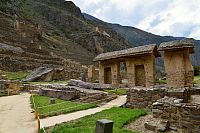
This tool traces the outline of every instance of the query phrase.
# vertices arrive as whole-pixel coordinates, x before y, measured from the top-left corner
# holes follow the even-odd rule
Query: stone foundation
[[[200,94],[200,89],[195,88],[191,89],[187,88],[173,89],[173,90],[163,87],[150,88],[140,87],[136,87],[129,89],[129,91],[127,93],[127,100],[126,107],[133,108],[143,108],[152,109],[152,104],[158,100],[159,99],[163,98],[164,96],[173,97],[181,99],[183,99],[183,102],[187,103],[189,101],[190,97],[190,95],[196,95]]]
[[[134,87],[136,88],[131,88],[127,93],[127,100],[126,107],[131,108],[145,108],[150,109],[152,108],[152,104],[159,99],[163,97],[164,97],[165,93],[165,89],[151,88],[138,88]]]
[[[76,99],[80,97],[80,92],[74,89],[64,90],[47,89],[40,89],[39,91],[39,95],[47,96],[49,97],[61,99],[66,100],[71,100]]]
[[[199,133],[200,129],[200,104],[194,103],[182,103],[184,99],[180,99],[171,97],[166,97],[159,100],[155,103],[153,105],[153,110],[152,108],[153,115],[154,117],[164,119],[169,121],[171,125],[176,127],[180,129],[182,132],[187,133]]]

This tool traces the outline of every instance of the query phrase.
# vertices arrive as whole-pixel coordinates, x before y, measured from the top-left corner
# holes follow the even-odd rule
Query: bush
[[[200,66],[194,66],[194,76],[196,76],[200,75]]]

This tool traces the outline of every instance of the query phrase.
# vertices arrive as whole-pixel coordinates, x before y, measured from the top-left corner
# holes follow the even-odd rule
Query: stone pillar
[[[99,119],[96,123],[95,133],[112,133],[113,131],[113,121],[108,120],[104,119],[100,120]]]
[[[99,65],[99,83],[104,84],[105,83],[104,78],[104,66],[102,62],[100,60]]]
[[[181,88],[185,86],[185,67],[183,54],[185,54],[181,51],[164,51],[164,62],[166,75],[167,81],[167,86],[173,88]]]
[[[89,65],[88,68],[88,82],[94,83],[95,81],[95,67],[93,65]]]
[[[131,60],[127,60],[126,63],[127,71],[128,85],[130,87],[134,87],[135,85],[135,68],[134,64]]]
[[[154,86],[155,82],[155,58],[152,54],[151,56],[148,56],[145,60],[144,68],[145,70],[145,75],[146,81],[145,86],[147,87]]]
[[[118,61],[115,62],[112,64],[111,65],[112,81],[112,83],[117,89],[119,87],[120,83],[120,62],[116,62]]]
[[[189,49],[185,49],[184,52],[184,56],[185,70],[185,86],[190,87],[194,86],[193,85],[194,75],[194,70],[190,60]]]

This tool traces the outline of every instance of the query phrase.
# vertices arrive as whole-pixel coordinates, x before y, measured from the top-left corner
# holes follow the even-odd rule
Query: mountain
[[[92,21],[97,23],[101,23],[102,25],[106,25],[114,30],[128,41],[133,47],[145,45],[154,43],[158,45],[163,42],[165,42],[170,41],[183,39],[185,37],[181,37],[165,36],[161,36],[157,35],[147,32],[144,31],[133,27],[128,26],[124,26],[117,24],[115,24],[104,22],[103,21],[88,14],[84,13],[83,14],[84,16],[87,20]],[[193,65],[198,66],[200,65],[200,59],[199,61],[200,53],[200,40],[195,40],[195,52],[191,57]],[[160,64],[162,67],[163,62],[160,58],[158,61],[159,62],[161,62],[157,64]]]
[[[5,1],[0,1],[0,62],[1,62],[0,66],[2,70],[16,71],[23,70],[30,70],[45,64],[56,66],[64,66],[63,62],[69,59],[76,62],[80,63],[84,65],[93,64],[92,60],[98,53],[106,52],[124,49],[132,46],[119,34],[111,28],[105,25],[99,25],[90,21],[86,20],[81,12],[80,8],[76,6],[73,2],[69,1],[61,0],[16,0],[18,1],[10,0]]]

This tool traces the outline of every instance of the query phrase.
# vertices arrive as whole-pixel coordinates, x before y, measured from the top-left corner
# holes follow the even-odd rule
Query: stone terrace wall
[[[183,101],[183,99],[179,99],[170,97],[166,97],[159,100],[155,103],[153,105],[153,110],[152,108],[153,116],[156,118],[160,118],[168,120],[173,127],[173,125],[175,126],[182,130],[183,133],[199,133],[200,131],[200,104],[192,103],[182,103]]]
[[[190,95],[196,95],[200,94],[200,89],[194,89],[196,88],[190,89],[188,87],[184,88],[176,89],[168,89],[164,87],[151,88],[135,87],[133,88],[131,88],[127,93],[127,100],[126,107],[133,108],[143,108],[152,109],[152,104],[158,100],[159,99],[165,97],[163,96],[173,97],[181,99],[183,99],[183,102],[188,102],[190,98]]]
[[[127,100],[126,107],[131,108],[145,108],[150,109],[152,108],[152,104],[159,99],[164,97],[165,93],[165,89],[160,89],[154,88],[148,89],[150,88],[138,88],[134,87],[136,88],[131,88],[127,93]]]

